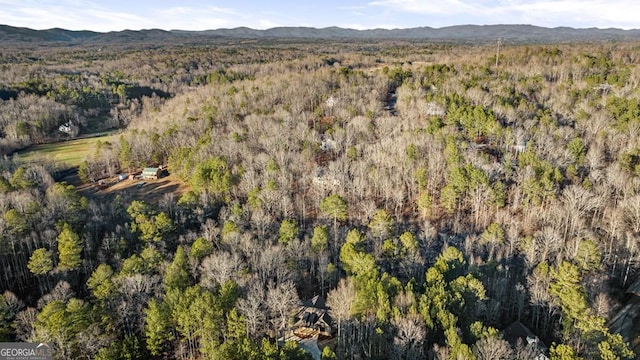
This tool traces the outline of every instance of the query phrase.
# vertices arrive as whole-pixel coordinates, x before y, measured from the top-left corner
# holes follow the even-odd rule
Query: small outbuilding
[[[143,169],[142,175],[142,179],[158,179],[160,175],[160,168],[156,167],[148,167]]]

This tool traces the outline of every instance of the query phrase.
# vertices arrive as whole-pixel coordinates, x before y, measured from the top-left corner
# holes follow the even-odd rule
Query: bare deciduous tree
[[[426,338],[426,329],[424,321],[418,314],[411,314],[391,320],[396,329],[396,334],[393,340],[394,347],[392,353],[395,359],[400,359],[415,360],[424,358],[423,345]]]
[[[238,299],[238,309],[245,315],[247,332],[251,338],[260,338],[266,329],[263,326],[266,319],[266,314],[267,310],[266,305],[266,294],[264,289],[259,281],[251,281],[245,297]]]
[[[75,295],[74,291],[72,290],[71,286],[68,282],[64,281],[59,281],[56,285],[52,291],[48,294],[44,295],[38,302],[38,307],[41,308],[47,304],[55,300],[59,300],[63,302],[67,301]]]
[[[337,322],[338,328],[338,336],[340,339],[341,333],[341,327],[342,323],[351,318],[351,307],[355,299],[356,292],[354,283],[352,278],[350,277],[345,279],[341,279],[337,287],[329,292],[327,298],[327,304],[330,309],[330,313]]]
[[[513,350],[507,341],[496,337],[491,336],[478,340],[472,349],[478,360],[506,360],[513,359]]]
[[[23,341],[27,341],[35,336],[33,325],[36,321],[38,312],[35,308],[30,307],[18,313],[14,322],[16,333],[17,338]]]
[[[200,281],[203,286],[210,289],[214,289],[217,286],[222,286],[228,281],[236,278],[243,265],[243,261],[237,253],[231,253],[224,251],[219,251],[207,256],[202,262],[200,266],[201,279]]]
[[[266,304],[270,314],[271,322],[274,326],[274,330],[278,337],[282,333],[286,333],[288,321],[291,311],[298,302],[299,300],[294,284],[290,280],[276,285],[272,284],[268,286],[266,296]]]

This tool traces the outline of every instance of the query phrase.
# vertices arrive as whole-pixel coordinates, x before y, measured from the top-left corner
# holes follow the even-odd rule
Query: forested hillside
[[[640,232],[640,45],[634,43],[510,46],[472,46],[400,42],[246,42],[222,45],[66,47],[1,49],[0,87],[0,215],[0,341],[51,342],[59,358],[134,359],[309,359],[313,356],[294,341],[277,341],[299,328],[295,316],[302,301],[319,295],[326,299],[332,334],[319,339],[323,359],[532,359],[542,353],[552,359],[635,359],[640,349],[640,290]],[[108,129],[121,129],[118,141],[100,142],[78,170],[82,183],[64,183],[65,165],[50,161],[26,162],[13,152],[35,143],[57,141]],[[91,190],[91,181],[165,164],[170,174],[188,187],[186,193],[168,193],[159,199],[123,192],[104,197]],[[538,343],[511,334],[514,327],[528,328]],[[72,133],[57,131],[65,123],[75,127]]]

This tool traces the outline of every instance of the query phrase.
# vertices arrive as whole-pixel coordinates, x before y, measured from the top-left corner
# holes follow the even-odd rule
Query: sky
[[[0,24],[37,29],[47,29],[57,27],[72,30],[89,30],[101,32],[158,28],[159,29],[202,30],[245,26],[256,29],[264,29],[281,26],[304,26],[320,28],[334,26],[356,29],[430,27],[438,28],[455,25],[528,24],[547,27],[568,26],[578,28],[609,28],[640,29],[640,1],[636,0],[325,0],[319,1],[299,0],[295,1],[275,0],[184,0],[180,1],[148,0],[0,0]]]

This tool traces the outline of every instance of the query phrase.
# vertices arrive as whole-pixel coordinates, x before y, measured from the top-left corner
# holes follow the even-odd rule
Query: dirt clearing
[[[102,199],[106,201],[110,201],[118,195],[131,200],[140,200],[150,204],[158,204],[161,199],[167,194],[173,194],[177,200],[185,192],[191,190],[190,186],[175,175],[170,175],[155,179],[127,179],[119,181],[117,177],[104,179],[100,182],[89,184],[82,184],[75,173],[61,180],[75,186],[83,196],[89,197],[97,200]]]

